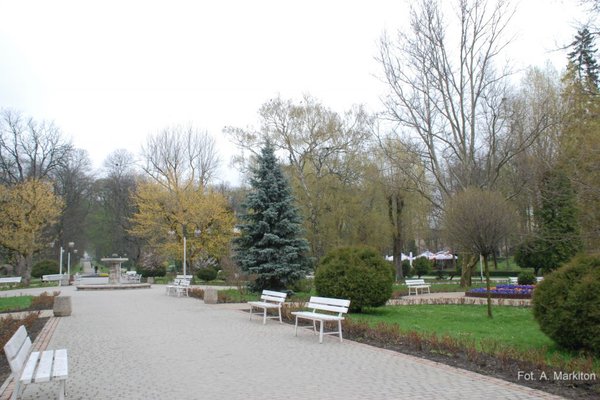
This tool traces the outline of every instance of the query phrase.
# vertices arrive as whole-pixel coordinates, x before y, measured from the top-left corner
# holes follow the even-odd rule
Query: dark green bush
[[[145,267],[139,266],[137,269],[138,273],[139,273],[144,277],[164,277],[166,274],[166,267],[163,265],[154,265],[156,266],[151,266]]]
[[[413,274],[420,278],[424,275],[426,275],[431,271],[433,264],[434,263],[427,258],[425,257],[417,257],[413,262]]]
[[[542,331],[562,347],[574,350],[587,350],[598,356],[600,352],[600,292],[600,256],[581,256],[574,259],[563,267],[544,277],[543,281],[538,284],[533,295],[533,311]]]
[[[411,276],[411,268],[410,261],[408,260],[403,260],[402,263],[403,277],[408,278]]]
[[[334,250],[323,258],[316,272],[314,281],[317,293],[321,296],[351,300],[350,310],[354,311],[361,311],[363,307],[374,307],[384,305],[391,296],[392,288],[395,278],[395,271],[391,264],[373,249],[362,247],[347,247]]]
[[[536,278],[534,274],[530,272],[521,272],[518,276],[518,280],[517,280],[519,285],[534,285],[536,282]]]
[[[200,280],[208,282],[216,279],[218,274],[218,270],[212,267],[203,267],[205,268],[200,268],[197,272],[197,276]]]
[[[36,278],[40,278],[44,275],[55,274],[59,274],[59,266],[57,261],[53,260],[44,260],[37,263],[32,267],[31,276]]]

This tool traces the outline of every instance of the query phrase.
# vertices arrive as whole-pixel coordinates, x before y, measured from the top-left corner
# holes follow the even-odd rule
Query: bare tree
[[[486,277],[486,285],[488,292],[488,317],[492,317],[488,260],[489,256],[495,252],[513,229],[515,218],[515,211],[499,192],[486,191],[476,188],[467,188],[448,201],[445,209],[444,226],[447,239],[458,246],[461,250],[475,254],[480,254],[483,258]]]
[[[206,187],[214,177],[219,164],[219,160],[214,139],[206,132],[201,132],[192,127],[184,128],[180,126],[166,128],[157,134],[149,136],[146,144],[141,151],[144,161],[143,169],[151,179],[170,190],[179,187],[184,188],[197,186]]]
[[[257,132],[236,128],[226,128],[225,131],[239,148],[254,154],[266,138],[285,156],[291,172],[292,183],[298,190],[298,199],[308,223],[309,237],[313,254],[317,259],[324,255],[326,246],[324,236],[322,218],[327,208],[326,197],[331,196],[334,189],[353,184],[361,179],[366,150],[366,144],[371,134],[372,117],[361,107],[357,107],[341,115],[325,107],[314,98],[307,95],[298,103],[278,98],[273,99],[262,105],[259,112],[262,118],[262,132]]]
[[[72,144],[62,138],[60,130],[52,123],[36,121],[32,118],[27,118],[17,112],[7,109],[0,111],[0,183],[11,185],[22,182],[30,178],[38,179],[51,177],[61,165],[66,164],[73,150]]]
[[[508,69],[498,70],[495,62],[511,40],[502,39],[513,13],[506,0],[499,0],[493,6],[484,0],[457,0],[456,25],[447,20],[441,9],[441,0],[420,0],[415,8],[411,8],[410,31],[400,31],[395,40],[385,34],[381,40],[379,57],[390,92],[385,101],[387,111],[386,117],[396,124],[397,137],[406,148],[419,156],[428,173],[429,180],[417,182],[422,192],[435,206],[443,208],[444,199],[455,192],[471,186],[494,188],[508,160],[528,147],[539,133],[539,129],[526,132],[522,135],[513,135],[508,120],[510,113],[510,94],[507,87]],[[457,30],[448,29],[455,26]]]

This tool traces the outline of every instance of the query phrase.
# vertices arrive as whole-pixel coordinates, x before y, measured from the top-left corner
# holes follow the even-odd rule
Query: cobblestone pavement
[[[243,305],[207,305],[196,299],[165,296],[163,286],[153,285],[152,289],[117,291],[76,291],[71,288],[63,288],[63,295],[72,295],[72,316],[60,318],[48,346],[52,348],[67,348],[69,357],[68,399],[244,399],[395,399],[559,399],[552,395],[500,380],[410,356],[376,348],[346,340],[342,344],[334,337],[326,337],[322,345],[310,331],[301,330],[295,338],[293,326],[269,320],[265,326],[257,317],[250,322]],[[28,385],[25,390],[23,399],[50,399],[58,396],[58,383]]]

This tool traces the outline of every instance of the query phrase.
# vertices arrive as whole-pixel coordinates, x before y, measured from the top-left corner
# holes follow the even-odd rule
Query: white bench
[[[66,380],[68,376],[68,362],[66,349],[54,350],[48,350],[41,352],[30,352],[32,347],[32,343],[25,328],[22,324],[17,331],[6,344],[4,348],[5,353],[10,366],[15,383],[12,399],[16,399],[21,393],[26,384],[56,381],[60,381],[60,386],[59,399],[63,400],[66,393]]]
[[[0,284],[12,284],[21,283],[22,281],[22,277],[18,276],[20,277],[4,277],[0,278]]]
[[[137,272],[135,271],[126,271],[125,273],[121,275],[120,282],[125,284],[132,283],[140,283],[141,281],[141,274],[137,274]]]
[[[518,278],[516,277],[509,277],[508,281],[510,285],[511,284],[516,285],[518,284]]]
[[[176,294],[179,298],[184,292],[189,297],[189,290],[191,282],[192,275],[177,275],[174,281],[166,286],[166,295]]]
[[[286,299],[287,293],[277,292],[278,291],[263,290],[261,297],[261,301],[251,301],[247,303],[250,307],[250,319],[252,319],[253,311],[254,308],[261,309],[263,310],[263,324],[266,324],[266,318],[274,319],[278,318],[281,324],[282,323],[281,310],[282,305]],[[267,316],[267,309],[278,309],[278,316]]]
[[[42,282],[43,282],[61,281],[63,283],[68,283],[68,275],[66,274],[50,274],[48,275],[43,275],[42,278]]]
[[[405,284],[407,285],[408,289],[408,295],[410,296],[412,291],[414,290],[414,294],[418,296],[418,290],[421,289],[421,294],[425,293],[424,292],[424,289],[427,289],[427,292],[430,293],[430,284],[426,284],[424,280],[425,279],[415,279],[411,280],[405,280]]]
[[[306,307],[312,309],[312,311],[302,311],[292,312],[295,317],[295,334],[297,337],[298,319],[304,319],[312,321],[313,332],[316,334],[316,322],[320,321],[319,339],[319,343],[322,343],[324,334],[338,334],[339,336],[340,342],[342,342],[342,320],[344,320],[343,314],[347,313],[350,304],[350,300],[319,297],[312,296],[306,306]],[[337,322],[338,331],[324,332],[324,322]]]

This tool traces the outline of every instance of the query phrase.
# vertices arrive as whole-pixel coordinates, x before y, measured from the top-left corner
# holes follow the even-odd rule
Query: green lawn
[[[0,312],[8,311],[9,310],[13,310],[24,309],[30,307],[33,297],[34,296],[17,296],[13,297],[0,297]]]
[[[446,335],[469,340],[474,340],[478,343],[493,340],[499,343],[524,350],[533,348],[537,349],[554,347],[553,342],[541,332],[534,318],[530,308],[510,307],[493,307],[494,319],[488,319],[485,306],[467,305],[416,305],[414,306],[389,306],[366,310],[363,314],[353,314],[348,318],[358,320],[366,320],[373,323],[382,322],[398,324],[402,331],[415,331],[423,333],[434,333],[440,336]]]

